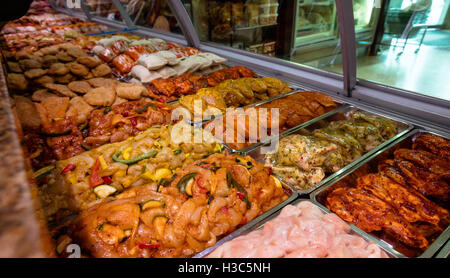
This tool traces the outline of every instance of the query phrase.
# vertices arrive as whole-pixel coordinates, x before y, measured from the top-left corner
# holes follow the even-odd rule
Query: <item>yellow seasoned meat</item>
[[[288,194],[278,186],[263,165],[247,156],[215,154],[205,159],[198,160],[175,173],[170,183],[160,187],[157,193],[151,185],[133,187],[112,198],[83,211],[69,226],[69,235],[92,257],[189,257],[215,244],[219,239],[288,198]]]
[[[221,151],[214,137],[209,132],[203,132],[203,142],[195,143],[194,138],[200,131],[181,120],[177,125],[153,127],[136,136],[118,143],[108,144],[56,163],[56,168],[48,176],[48,183],[39,188],[42,199],[44,211],[47,216],[58,215],[64,212],[75,213],[82,209],[86,209],[104,198],[95,193],[94,189],[102,184],[106,184],[114,188],[118,194],[129,187],[143,185],[155,181],[159,182],[157,177],[161,176],[157,170],[162,169],[166,171],[174,171],[193,162],[211,153]],[[122,161],[137,159],[134,163],[127,164]],[[62,172],[68,166],[74,167],[71,171]],[[151,157],[141,157],[152,153]]]
[[[321,167],[328,158],[331,153],[335,152],[338,148],[335,144],[309,136],[295,135],[285,137],[280,140],[276,153],[272,155],[268,155],[267,158],[274,161],[277,165],[288,166],[295,166],[303,170],[308,171],[314,167]],[[343,165],[343,161],[335,161],[339,170]]]
[[[357,120],[353,120],[353,115],[349,115],[347,120],[334,121],[327,124],[322,128],[311,130],[300,130],[299,134],[295,134],[284,137],[280,140],[277,151],[272,154],[266,154],[265,159],[266,165],[273,167],[274,173],[280,176],[283,180],[294,188],[299,189],[310,189],[320,182],[327,174],[336,172],[343,167],[361,156],[366,152],[374,148],[386,140],[381,135],[384,129],[384,124],[372,124],[362,119],[369,118],[372,122],[376,120],[371,116],[358,116]],[[387,122],[384,118],[382,122]],[[395,132],[396,128],[394,124]]]

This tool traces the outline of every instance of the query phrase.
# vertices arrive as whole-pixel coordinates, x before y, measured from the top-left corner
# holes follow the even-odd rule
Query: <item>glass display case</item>
[[[228,1],[191,0],[193,1],[183,1],[186,7],[201,40],[213,42],[239,49],[243,49],[252,53],[265,54],[271,56],[275,56],[277,41],[277,32],[279,4],[277,0],[262,0]]]
[[[407,123],[413,131],[425,130],[450,137],[450,102],[446,74],[450,59],[448,59],[448,29],[450,28],[449,0],[439,1],[440,5],[432,4],[420,13],[439,14],[440,21],[415,21],[411,15],[418,12],[417,1],[401,1],[400,10],[395,11],[387,4],[389,1],[354,0],[232,0],[229,1],[210,0],[81,0],[82,8],[69,8],[63,4],[66,1],[50,1],[57,11],[107,26],[113,30],[103,38],[102,45],[85,44],[88,56],[96,50],[106,53],[114,48],[118,52],[105,57],[111,66],[109,74],[114,82],[135,82],[145,87],[137,90],[139,96],[152,97],[149,101],[168,101],[156,96],[166,88],[188,89],[196,93],[198,88],[195,82],[216,82],[213,79],[206,81],[207,75],[217,70],[213,66],[220,66],[220,70],[230,70],[233,66],[246,66],[254,77],[275,77],[295,91],[285,92],[290,95],[299,91],[317,91],[331,97],[340,107],[337,109],[355,107]],[[22,171],[17,188],[24,192],[29,192],[20,145],[17,134],[5,80],[1,85],[3,101],[0,104],[0,112],[6,115],[0,119],[10,121],[2,127],[7,129],[14,144],[5,144]],[[412,50],[391,44],[392,19],[388,16],[394,12],[409,16],[401,18],[401,27],[396,39],[408,39],[415,27],[418,29],[414,38],[425,43],[430,49],[413,47]],[[104,89],[92,88],[89,82],[87,85],[92,91],[101,92],[96,96],[82,91],[80,99],[101,100],[112,94],[113,96],[98,115],[107,115],[118,98],[116,85],[104,85]],[[71,71],[80,73],[80,71],[87,67],[78,66],[79,72],[75,65],[80,60],[94,63],[93,69],[82,75],[91,79],[100,66],[95,58],[78,57],[77,62],[68,62]],[[173,69],[173,66],[190,59],[192,63],[178,68],[172,76],[193,75],[192,83],[162,75],[164,67]],[[156,70],[160,76],[148,82],[140,82],[143,72],[131,76],[131,67],[140,66],[146,69],[150,77]],[[115,33],[128,32],[139,39],[129,40],[138,44],[121,51],[119,47],[127,44]],[[125,159],[125,149],[107,156],[121,164],[135,164],[135,159]],[[0,182],[6,185],[17,185],[7,180],[12,177],[16,182],[16,167],[0,167],[9,169]],[[210,57],[218,56],[219,63],[206,59],[209,64],[202,69],[201,54],[209,54]],[[72,129],[43,134],[48,137],[71,136]],[[126,91],[137,84],[122,85],[122,94],[135,101],[134,94]],[[120,122],[128,113],[120,113],[118,124],[125,123],[135,127],[138,123],[136,119]],[[140,114],[160,107],[146,105],[133,111]],[[49,70],[35,70],[26,73],[36,79],[35,73],[45,75]],[[130,55],[136,54],[133,61],[122,63],[127,50]],[[126,68],[130,76],[121,76],[112,70]],[[64,59],[69,50],[62,48],[56,55]],[[394,146],[402,138],[395,138],[382,147]],[[100,184],[110,182],[111,176],[98,177]],[[96,171],[104,167],[100,158],[96,157]],[[433,86],[441,91],[433,96],[428,89]],[[143,175],[148,168],[134,169],[137,175]],[[62,169],[61,175],[76,168],[75,165]],[[436,29],[431,40],[427,40],[427,32]],[[173,65],[163,55],[175,56]],[[152,59],[161,62],[161,67],[150,68],[154,66]],[[325,117],[315,117],[319,125]],[[238,89],[223,85],[222,90]],[[375,150],[363,159],[377,155]],[[88,125],[83,123],[78,128],[84,130]],[[162,147],[158,140],[152,147]],[[239,90],[228,98],[239,96]],[[70,101],[64,103],[64,114]],[[292,106],[289,102],[283,108],[290,109]],[[52,120],[65,120],[57,115]],[[54,90],[62,95],[68,91]],[[147,157],[155,151],[137,157]],[[99,109],[96,102],[92,102],[95,109]],[[84,131],[76,136],[84,138]],[[389,41],[388,49],[382,43]],[[0,76],[5,67],[0,66]],[[174,54],[167,49],[175,48]],[[32,152],[38,156],[42,151]],[[153,126],[161,131],[161,126]],[[123,154],[124,160],[117,157]],[[5,65],[10,67],[19,63]],[[80,149],[88,151],[83,145]],[[77,54],[72,48],[70,53]],[[15,85],[24,85],[16,81]],[[92,227],[97,230],[104,227]],[[221,71],[218,76],[225,76]],[[299,109],[305,111],[313,108]]]
[[[170,8],[166,0],[146,1],[141,0],[139,1],[121,1],[123,6],[135,25],[152,28],[166,32],[170,32],[174,33],[181,34],[182,32],[179,25],[177,20]]]
[[[356,95],[369,101],[399,109],[394,103],[395,97],[417,100],[415,111],[429,111],[420,115],[432,119],[447,120],[448,102],[428,98],[422,99],[421,94],[430,95],[424,88],[414,88],[386,81],[381,84],[372,81],[380,82],[380,72],[361,70],[360,60],[367,56],[373,55],[383,42],[379,35],[381,28],[384,35],[392,28],[392,9],[385,9],[386,1],[356,0],[352,2],[327,0],[300,0],[294,1],[276,0],[232,0],[228,1],[208,0],[171,0],[149,1],[89,0],[83,2],[92,9],[92,14],[108,26],[108,21],[117,28],[114,22],[118,22],[125,27],[127,17],[133,23],[137,33],[157,36],[231,57],[230,61],[236,61],[259,67],[263,70],[295,80],[299,78],[315,84],[320,79],[319,85],[349,96]],[[429,13],[440,18],[431,22],[429,18],[422,23],[414,21],[418,28],[424,23],[447,27],[449,0],[432,1]],[[406,11],[423,6],[423,1],[395,1],[391,4]],[[447,99],[450,94],[442,91],[432,96],[441,99]],[[388,92],[386,96],[381,97],[382,93],[374,94],[372,88]],[[402,112],[412,113],[410,105],[404,105]],[[422,106],[423,101],[433,106],[438,105],[437,109]],[[123,9],[123,15],[117,7],[118,2]],[[349,47],[352,43],[355,47],[354,54]],[[342,81],[349,82],[350,86],[344,86]],[[339,7],[345,7],[344,11],[339,12]],[[165,17],[158,24],[158,17]],[[343,25],[348,20],[352,25]]]

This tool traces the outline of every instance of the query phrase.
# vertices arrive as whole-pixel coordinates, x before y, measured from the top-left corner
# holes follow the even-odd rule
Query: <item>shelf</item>
[[[327,26],[327,29],[330,29],[331,27],[331,23],[326,23],[328,24],[311,24],[306,26],[298,27],[297,26],[297,31],[305,31],[319,29],[323,27],[323,26]]]
[[[252,26],[246,27],[234,27],[233,30],[236,31],[247,30],[261,28],[265,27],[274,26],[278,25],[278,23],[273,23],[275,24],[259,25]]]
[[[331,1],[326,1],[314,2],[315,1],[308,3],[299,3],[300,8],[302,6],[312,5],[317,6],[328,6],[333,4],[333,2]]]

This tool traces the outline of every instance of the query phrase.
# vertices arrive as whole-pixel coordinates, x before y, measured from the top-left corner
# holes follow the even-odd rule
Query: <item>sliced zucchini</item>
[[[158,235],[162,236],[163,235],[165,226],[168,221],[168,218],[165,216],[163,216],[159,215],[161,216],[156,216],[153,220],[153,224],[158,234]]]
[[[125,241],[129,236],[130,238],[131,232],[132,234],[132,229],[127,229],[125,230],[124,230],[119,239],[119,243],[121,243]]]
[[[94,193],[100,198],[105,198],[116,192],[118,190],[114,187],[109,185],[101,185],[94,188]]]
[[[156,208],[163,208],[165,207],[165,203],[164,201],[156,200],[150,200],[140,205],[142,211],[149,209]]]
[[[36,171],[33,175],[33,179],[38,180],[49,174],[54,170],[56,166],[54,165],[48,165],[50,166],[46,166]]]
[[[177,187],[181,193],[186,193],[186,187],[190,182],[190,181],[194,179],[194,178],[197,174],[198,173],[195,172],[187,174],[180,179],[177,184]],[[192,184],[191,186],[191,196],[192,194]]]
[[[186,194],[190,197],[192,197],[193,193],[192,195],[192,190],[194,182],[194,178],[190,179],[187,183],[185,188]]]

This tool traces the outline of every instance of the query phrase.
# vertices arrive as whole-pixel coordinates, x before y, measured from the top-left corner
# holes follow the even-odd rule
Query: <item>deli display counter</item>
[[[450,102],[357,79],[356,73],[359,38],[373,42],[379,14],[372,1],[174,1],[81,0],[75,1],[34,1],[25,17],[7,23],[1,31],[0,106],[1,136],[0,151],[5,159],[1,163],[0,257],[143,257],[373,257],[384,258],[441,256],[450,237],[449,193],[450,153]],[[340,74],[290,59],[295,49],[332,39],[338,44],[342,62]],[[299,220],[312,226],[310,233],[303,233]],[[260,240],[271,241],[270,248],[258,248]],[[382,211],[373,208],[374,201]]]

